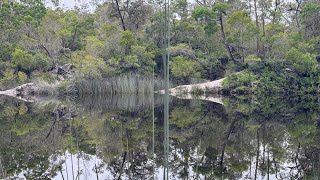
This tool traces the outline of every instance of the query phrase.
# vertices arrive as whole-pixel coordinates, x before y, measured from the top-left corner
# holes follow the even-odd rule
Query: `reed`
[[[87,79],[76,79],[70,82],[69,86],[66,89],[66,93],[69,95],[76,95],[80,97],[90,95],[96,96],[105,95],[147,95],[154,93],[155,90],[161,90],[164,86],[164,81],[159,78],[155,78],[155,83],[153,88],[153,77],[149,77],[136,74],[123,74],[119,76],[101,79],[93,79],[95,78]]]

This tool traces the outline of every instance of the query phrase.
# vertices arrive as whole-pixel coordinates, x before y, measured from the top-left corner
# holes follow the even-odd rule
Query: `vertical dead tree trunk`
[[[302,0],[296,0],[297,4],[297,7],[295,11],[295,17],[297,25],[299,32],[300,34],[301,30],[301,27],[299,19],[299,17],[298,13],[301,12],[300,9],[302,2]]]
[[[255,18],[256,26],[257,30],[261,31],[259,29],[259,23],[257,9],[257,0],[254,0],[254,8]],[[260,54],[260,35],[259,33],[257,37],[256,48],[256,55],[259,56]]]
[[[230,57],[232,61],[235,61],[235,59],[232,53],[231,48],[227,41],[225,33],[223,21],[222,14],[220,14],[219,17],[219,21],[221,30],[221,34],[223,39],[223,44],[224,42],[225,47],[227,50]]]
[[[257,178],[258,168],[259,162],[260,148],[260,142],[259,133],[259,129],[257,129],[257,151],[256,154],[257,152],[256,157],[255,174],[255,178],[254,179],[256,180]]]
[[[251,17],[252,9],[251,0],[248,1],[249,9],[249,14]]]
[[[261,8],[262,13],[261,17],[262,23],[262,37],[264,38],[266,34],[265,31],[265,3],[266,2],[262,1],[262,6],[261,4],[262,10]],[[265,45],[266,44],[262,43],[261,52],[261,54],[260,52],[262,58],[265,58]]]
[[[222,148],[220,160],[220,166],[222,172],[223,170],[223,165],[225,153],[226,146],[230,136],[235,127],[235,124],[237,120],[234,120],[230,125],[230,126],[227,133],[222,145]]]
[[[121,12],[119,1],[120,0],[115,0],[116,5],[116,9],[118,13],[120,20],[123,31],[126,31],[126,27],[124,21],[124,16]]]
[[[117,11],[119,16],[123,32],[124,31],[128,30],[127,29],[124,21],[124,14],[122,13],[121,12],[119,1],[120,0],[115,0],[116,7],[116,11]],[[129,53],[129,46],[127,45],[125,45],[125,55],[128,55]],[[127,7],[129,3],[129,0],[127,2]],[[128,10],[128,7],[127,8]]]
[[[272,23],[275,24],[276,20],[276,13],[280,4],[281,4],[281,1],[279,0],[275,0],[275,5],[273,18],[272,19]]]

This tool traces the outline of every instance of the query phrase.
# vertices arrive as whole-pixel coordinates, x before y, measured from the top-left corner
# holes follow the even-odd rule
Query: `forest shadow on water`
[[[5,97],[0,97],[0,138],[0,179],[7,179],[164,179],[167,171],[170,179],[318,179],[320,171],[320,133],[319,100],[312,97],[250,97],[224,98],[224,105],[200,100],[184,100],[171,97],[169,109],[169,153],[164,153],[165,131],[163,96],[157,95],[153,97],[125,96],[116,96],[76,99],[43,100],[37,103],[31,103]],[[168,166],[164,165],[166,157],[168,161]]]

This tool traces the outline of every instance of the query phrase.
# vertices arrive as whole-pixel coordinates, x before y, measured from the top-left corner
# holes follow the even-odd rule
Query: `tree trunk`
[[[226,35],[225,34],[223,21],[222,16],[222,14],[220,14],[219,19],[221,29],[221,33],[223,40],[223,42],[225,46],[232,61],[236,61],[235,60],[230,47],[226,39]]]
[[[257,178],[258,169],[259,165],[258,167],[259,163],[259,159],[260,145],[259,130],[258,128],[257,131],[257,151],[256,154],[257,152],[256,157],[255,174],[255,178],[254,179],[256,180]]]
[[[299,10],[301,6],[302,1],[300,0],[296,0],[297,4],[297,7],[295,13],[295,17],[297,25],[297,27],[299,31],[300,34],[301,32],[301,27],[299,19],[299,15],[298,14],[300,11]]]
[[[257,0],[254,0],[254,4],[255,18],[256,26],[257,30],[261,31],[259,29],[259,23],[257,11]],[[256,48],[256,54],[259,58],[260,50],[260,35],[259,33],[257,37]]]
[[[281,3],[280,0],[276,0],[275,3],[274,14],[272,19],[272,23],[275,24],[276,22],[276,13],[278,9],[278,7],[280,4]]]
[[[265,11],[264,6],[265,5],[263,1],[262,4],[263,2],[262,7],[262,11],[261,9],[262,13],[262,17],[261,15],[262,23],[262,37],[265,37],[265,33],[266,35],[265,30],[265,19],[264,14],[265,16],[264,11]],[[266,54],[265,56],[265,45],[266,44],[262,43],[261,54],[262,58],[265,58]]]
[[[116,4],[117,8],[116,6],[118,14],[120,18],[121,23],[123,31],[127,30],[126,29],[125,23],[124,22],[124,18],[121,12],[119,2],[118,0],[115,0]]]
[[[234,120],[230,125],[230,126],[227,133],[222,145],[222,148],[220,160],[220,166],[222,172],[223,170],[223,166],[225,151],[226,146],[230,136],[235,127],[235,124],[237,120]]]

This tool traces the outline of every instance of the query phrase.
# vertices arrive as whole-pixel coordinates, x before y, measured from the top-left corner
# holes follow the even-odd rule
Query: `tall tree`
[[[229,54],[230,59],[234,61],[235,61],[234,54],[233,56],[232,50],[227,40],[224,23],[223,16],[226,15],[227,10],[230,9],[230,5],[226,3],[218,2],[214,4],[212,8],[215,13],[217,14],[218,20],[220,27],[221,33],[223,44],[224,44],[226,49]]]
[[[255,21],[257,30],[259,30],[259,20],[258,15],[257,4],[257,0],[254,0],[254,7]],[[257,36],[256,49],[256,55],[259,56],[260,56],[260,35]]]

